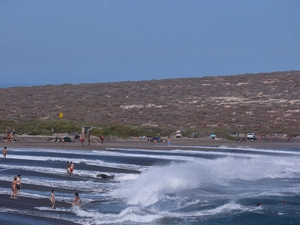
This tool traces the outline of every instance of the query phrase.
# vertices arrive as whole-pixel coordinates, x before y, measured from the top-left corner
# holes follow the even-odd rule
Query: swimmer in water
[[[72,202],[72,206],[79,205],[80,205],[81,201],[78,193],[76,191],[75,196],[75,198],[73,204]]]

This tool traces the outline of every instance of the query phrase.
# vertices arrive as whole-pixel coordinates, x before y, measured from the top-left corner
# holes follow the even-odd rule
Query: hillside
[[[289,133],[298,134],[300,122],[299,118],[300,94],[300,71],[281,72],[211,77],[155,80],[147,81],[85,84],[74,85],[70,84],[26,87],[0,88],[1,101],[0,120],[18,120],[22,118],[37,118],[45,120],[57,119],[59,111],[64,113],[64,120],[79,121],[83,124],[88,122],[103,125],[119,124],[140,126],[144,125],[188,129],[224,128],[233,131],[252,131],[264,133]]]

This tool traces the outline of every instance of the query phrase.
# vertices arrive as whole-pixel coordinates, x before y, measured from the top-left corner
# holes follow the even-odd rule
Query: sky
[[[235,75],[239,74],[296,70],[300,70],[300,1],[296,0],[111,0],[51,0],[46,1],[36,0],[0,0],[0,87],[60,84],[101,83],[127,81],[156,80],[172,78],[188,78],[212,76]]]

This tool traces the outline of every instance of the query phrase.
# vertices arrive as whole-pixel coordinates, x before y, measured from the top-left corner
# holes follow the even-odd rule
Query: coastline
[[[167,143],[158,143],[155,145],[152,143],[148,143],[146,138],[110,139],[105,139],[103,145],[101,145],[99,140],[95,137],[91,139],[90,144],[85,141],[82,147],[80,140],[77,140],[74,142],[67,143],[63,142],[51,142],[47,141],[48,136],[31,136],[25,135],[23,136],[19,135],[18,138],[19,142],[0,142],[2,149],[5,145],[8,149],[13,148],[30,148],[53,149],[78,150],[107,150],[115,148],[124,149],[142,149],[153,150],[157,149],[164,150],[174,150],[179,148],[189,150],[201,150],[194,147],[198,146],[214,147],[218,148],[222,146],[231,147],[243,147],[264,148],[268,148],[272,149],[277,148],[283,148],[300,147],[300,141],[296,138],[289,141],[282,139],[275,139],[271,142],[267,140],[257,141],[253,141],[239,142],[222,139],[198,138],[195,139],[181,138],[172,139],[169,147]]]

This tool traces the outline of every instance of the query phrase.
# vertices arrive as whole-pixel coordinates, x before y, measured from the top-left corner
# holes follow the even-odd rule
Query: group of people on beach
[[[81,200],[78,193],[76,191],[74,201],[71,203],[73,207],[74,206],[79,206],[81,204]],[[52,189],[51,197],[50,200],[52,204],[52,209],[56,209],[55,196],[55,189]]]
[[[19,175],[15,177],[14,178],[11,185],[12,191],[11,198],[14,199],[18,198],[20,197],[21,181],[21,175]]]
[[[73,175],[74,168],[74,164],[71,160],[70,162],[68,161],[67,161],[67,165],[66,169],[68,174]]]

